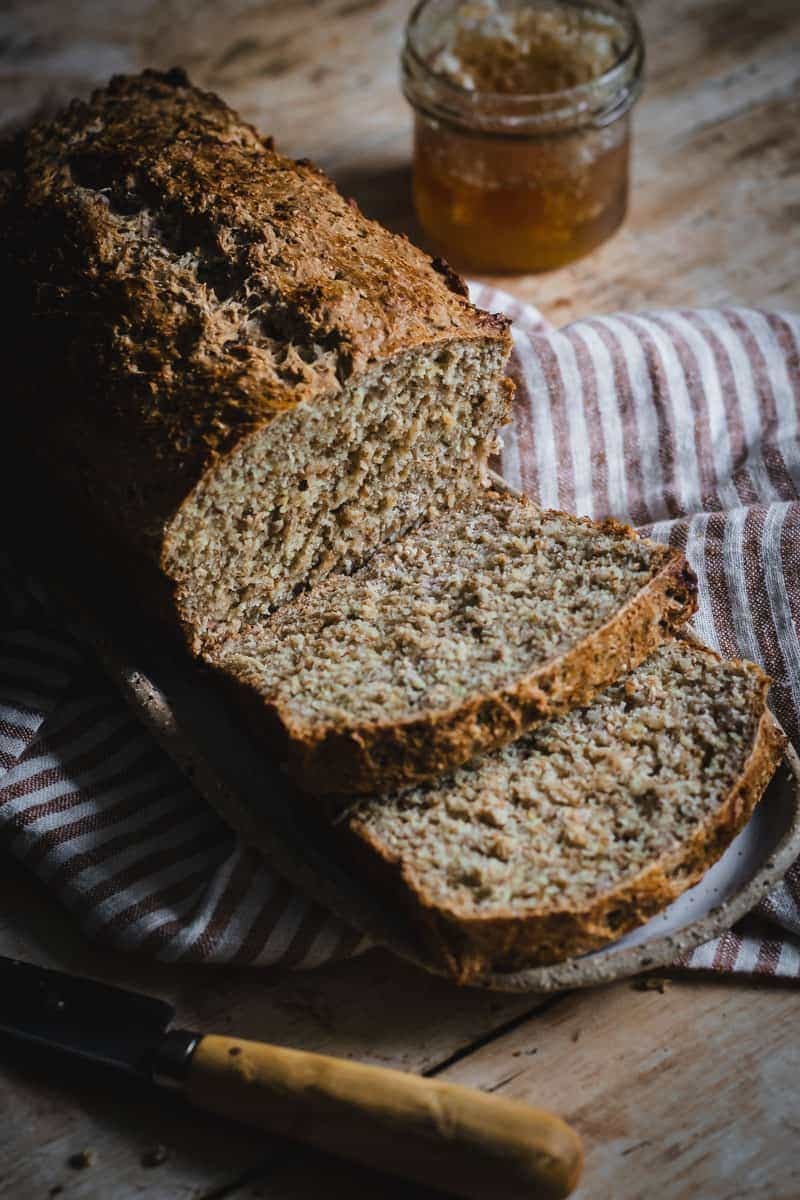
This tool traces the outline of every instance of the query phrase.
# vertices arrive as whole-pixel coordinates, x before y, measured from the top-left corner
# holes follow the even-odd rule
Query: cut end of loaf
[[[176,582],[176,600],[194,649],[212,659],[218,648],[333,571],[352,572],[381,544],[403,533],[431,511],[455,506],[481,489],[497,429],[508,419],[509,390],[503,377],[507,347],[501,339],[443,343],[411,352],[377,366],[320,402],[297,405],[248,438],[194,489],[173,520],[165,544],[163,566]]]
[[[350,816],[350,831],[375,870],[379,866],[420,917],[439,955],[462,982],[486,973],[558,961],[607,943],[650,917],[691,885],[716,860],[747,819],[779,760],[782,740],[764,706],[768,679],[753,664],[724,662],[705,649],[679,639],[660,648],[626,678],[606,690],[593,703],[534,730],[518,742],[431,785],[367,801]]]
[[[318,168],[281,155],[218,97],[192,87],[180,72],[115,77],[108,86],[23,133],[1,196],[8,233],[3,240],[26,315],[18,330],[30,352],[24,392],[36,399],[18,419],[32,443],[42,443],[59,485],[105,537],[158,563],[174,587],[178,614],[195,652],[211,648],[229,625],[235,631],[335,568],[349,569],[379,544],[419,520],[431,502],[441,507],[475,490],[495,430],[507,419],[509,383],[501,377],[511,345],[507,318],[477,310],[447,266],[362,215]],[[42,320],[47,327],[47,353],[38,353]]]

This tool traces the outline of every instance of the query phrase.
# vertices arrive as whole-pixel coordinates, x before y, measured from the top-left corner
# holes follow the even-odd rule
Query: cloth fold
[[[726,655],[752,658],[772,675],[771,707],[800,749],[800,317],[745,309],[675,311],[593,318],[555,332],[535,309],[484,285],[472,285],[473,301],[512,317],[514,346],[511,370],[517,384],[513,423],[505,430],[499,468],[508,481],[540,503],[599,518],[613,516],[683,550],[698,576],[701,604],[693,625],[702,639]],[[298,893],[221,821],[139,724],[53,610],[15,574],[12,562],[0,556],[0,831],[6,851],[23,861],[73,913],[87,936],[164,960],[261,966],[311,967],[361,951],[366,940]],[[678,965],[694,969],[800,978],[800,861],[745,922],[684,957]]]

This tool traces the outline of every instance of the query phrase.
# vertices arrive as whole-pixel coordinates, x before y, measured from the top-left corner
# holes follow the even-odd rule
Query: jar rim
[[[502,92],[468,89],[447,75],[433,70],[416,43],[414,36],[419,18],[432,0],[417,0],[408,20],[402,59],[404,71],[404,91],[410,103],[416,107],[436,109],[432,114],[458,122],[459,109],[463,121],[474,121],[482,114],[512,123],[553,125],[571,116],[605,124],[615,119],[630,108],[640,93],[645,53],[641,26],[629,0],[612,0],[625,18],[627,37],[624,48],[611,66],[584,83],[546,92]],[[428,97],[433,103],[418,103],[419,97],[410,93],[415,80],[428,89],[438,89],[441,97]],[[593,97],[607,97],[607,104],[591,105]],[[457,108],[451,109],[448,100]]]

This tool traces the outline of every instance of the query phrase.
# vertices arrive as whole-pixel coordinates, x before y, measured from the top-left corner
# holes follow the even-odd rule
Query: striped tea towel
[[[514,322],[512,371],[518,386],[513,423],[505,432],[500,468],[509,482],[543,504],[597,517],[615,515],[684,550],[699,578],[701,604],[694,626],[703,639],[726,655],[744,655],[762,664],[774,679],[772,707],[800,749],[800,318],[751,310],[664,312],[584,320],[555,333],[532,308],[477,284],[472,297],[480,306],[509,314]],[[8,851],[27,864],[73,913],[88,937],[171,961],[310,967],[366,949],[365,941],[294,890],[220,821],[141,728],[83,650],[58,623],[45,598],[22,585],[9,562],[0,560],[0,826]],[[800,863],[741,926],[686,956],[682,967],[800,978]]]

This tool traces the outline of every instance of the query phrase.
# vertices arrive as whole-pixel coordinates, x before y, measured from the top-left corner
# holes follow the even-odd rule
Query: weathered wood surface
[[[795,0],[674,0],[639,0],[649,60],[647,89],[636,111],[633,197],[629,219],[619,235],[587,260],[552,274],[497,281],[538,305],[558,324],[589,312],[660,306],[736,302],[790,306],[800,301],[796,228],[800,212],[800,7]],[[138,0],[137,4],[94,0],[8,0],[0,9],[0,127],[8,127],[101,82],[112,72],[183,63],[198,83],[219,91],[290,154],[311,156],[326,167],[367,212],[418,237],[409,195],[410,114],[398,86],[398,54],[409,3],[401,0],[296,0],[291,4],[246,0]]]
[[[636,991],[627,983],[538,1005],[533,997],[500,997],[460,991],[380,955],[305,975],[158,967],[83,946],[70,922],[23,873],[5,862],[0,891],[0,950],[172,998],[184,1023],[399,1066],[548,1104],[575,1122],[587,1141],[587,1169],[579,1197],[795,1200],[800,1193],[800,1122],[796,1103],[800,1045],[797,991],[731,982],[673,982],[664,993]],[[649,50],[649,84],[637,113],[633,204],[623,232],[589,259],[551,275],[495,281],[539,306],[557,324],[593,311],[673,305],[759,304],[800,306],[800,7],[795,0],[644,0],[639,4]],[[0,6],[0,126],[6,129],[102,82],[113,72],[183,63],[200,84],[219,90],[288,151],[320,160],[366,211],[415,236],[409,198],[409,113],[397,87],[397,55],[408,4],[393,0],[263,0],[6,0]],[[116,1200],[263,1196],[275,1200],[361,1194],[421,1200],[422,1192],[190,1112],[177,1100],[121,1085],[118,1079],[1,1045],[0,1195],[17,1200],[55,1195]],[[141,1155],[161,1142],[168,1150],[166,1163],[146,1168]],[[86,1148],[96,1155],[90,1168],[71,1168],[68,1157]]]
[[[17,869],[7,872],[0,893],[0,949],[172,998],[185,1023],[384,1063],[548,1106],[572,1122],[584,1138],[588,1161],[578,1200],[700,1197],[710,1200],[794,1200],[800,1195],[800,1129],[796,1083],[800,1069],[800,998],[794,988],[695,978],[665,980],[662,993],[628,981],[590,993],[565,995],[538,1006],[534,997],[505,998],[458,990],[377,954],[308,975],[178,969],[132,961],[81,945],[67,917],[53,909],[43,892]],[[60,1184],[66,1196],[88,1200],[233,1196],[293,1200],[325,1194],[330,1200],[347,1200],[355,1194],[380,1195],[390,1200],[427,1200],[422,1188],[376,1175],[189,1110],[180,1100],[121,1082],[118,1077],[3,1044],[0,1080],[0,1196],[11,1198],[46,1197]],[[169,1155],[157,1168],[143,1165],[143,1157],[160,1143]],[[82,1170],[67,1165],[71,1154],[91,1151],[92,1165]]]
[[[800,1062],[800,1044],[791,1031],[799,1010],[796,992],[714,981],[666,981],[663,992],[638,990],[630,983],[619,983],[586,996],[564,995],[518,1026],[441,1072],[438,1078],[533,1102],[547,1104],[566,1117],[583,1136],[586,1155],[584,1179],[574,1194],[576,1200],[788,1200],[800,1196],[800,1160],[796,1078]],[[326,1200],[343,1200],[372,1192],[394,1200],[421,1200],[421,1191],[401,1182],[385,1187],[368,1173],[316,1157],[270,1167],[260,1179],[260,1194],[274,1200],[294,1200],[313,1195],[315,1182],[324,1176]]]
[[[435,1070],[440,1063],[535,1009],[536,998],[460,990],[380,953],[311,973],[187,969],[142,962],[83,944],[70,920],[20,868],[5,863],[0,888],[0,953],[87,975],[169,999],[177,1008],[176,1021],[186,1027],[233,1034],[420,1072]],[[272,1157],[288,1158],[286,1146],[271,1148],[265,1137],[187,1110],[179,1100],[132,1086],[111,1074],[38,1055],[3,1042],[0,1052],[0,1196],[13,1200],[48,1195],[49,1187],[69,1184],[68,1196],[108,1198],[204,1196]],[[141,1166],[141,1154],[158,1143],[167,1145],[170,1157],[162,1166],[148,1170]],[[93,1151],[96,1163],[82,1171],[68,1168],[68,1157],[85,1149]]]

